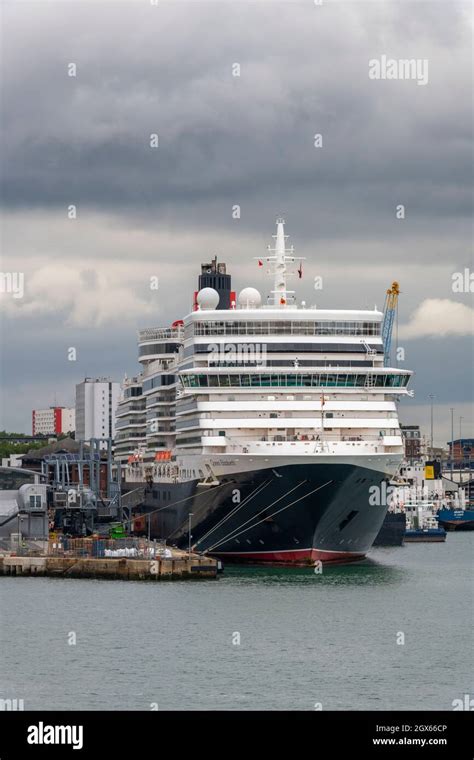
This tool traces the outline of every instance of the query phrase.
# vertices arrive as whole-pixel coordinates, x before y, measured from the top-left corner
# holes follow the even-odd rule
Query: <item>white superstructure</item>
[[[258,291],[248,287],[239,295],[237,309],[224,311],[205,309],[193,312],[185,319],[183,353],[179,374],[182,390],[177,406],[177,451],[182,473],[194,472],[193,461],[197,457],[216,474],[224,468],[226,460],[238,458],[237,468],[245,466],[245,459],[263,458],[328,457],[377,459],[377,466],[389,472],[402,460],[404,450],[396,406],[397,397],[409,393],[407,386],[411,371],[384,367],[381,328],[383,314],[376,310],[331,310],[297,307],[286,287],[287,264],[296,261],[292,249],[285,251],[284,221],[278,219],[275,254],[266,257],[274,277],[270,306],[261,306]]]
[[[181,480],[196,479],[212,480],[223,473],[280,463],[304,460],[349,462],[393,475],[403,457],[404,450],[396,403],[400,396],[413,393],[406,388],[412,372],[385,366],[381,327],[384,314],[377,310],[332,310],[296,305],[292,290],[287,289],[287,276],[301,274],[290,269],[298,261],[292,248],[286,248],[283,219],[278,219],[274,246],[258,263],[265,263],[274,279],[268,305],[263,305],[261,294],[253,287],[243,288],[233,309],[218,310],[212,288],[205,288],[197,295],[198,308],[171,328],[153,328],[139,332],[141,376],[133,381],[141,401],[124,397],[119,408],[120,441],[128,428],[131,436],[121,449],[121,459],[135,465],[128,474],[143,480],[142,462],[147,465],[147,475],[159,481],[165,472],[160,459],[169,458],[174,464],[165,473]]]
[[[176,374],[183,333],[182,321],[178,320],[170,328],[147,328],[138,332],[139,358],[142,368],[140,375],[131,379],[125,379],[122,385],[116,420],[115,458],[122,463],[127,463],[130,476],[143,477],[142,464],[149,466],[162,454],[168,456],[175,446],[176,393],[178,378]]]

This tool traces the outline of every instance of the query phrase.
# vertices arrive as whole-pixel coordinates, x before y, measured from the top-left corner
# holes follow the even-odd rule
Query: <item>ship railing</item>
[[[153,481],[156,477],[160,481],[170,483],[174,483],[178,480],[179,470],[175,463],[143,462],[139,462],[126,465],[124,470],[125,482],[130,483],[137,483],[141,484],[151,478]]]
[[[150,340],[182,340],[184,332],[183,327],[178,327],[174,328],[146,328],[138,331],[138,338],[139,342],[142,342]]]
[[[373,443],[382,443],[385,436],[371,436],[367,435],[361,436],[334,436],[319,433],[314,435],[310,434],[293,435],[289,436],[278,435],[270,436],[262,436],[259,438],[240,440],[231,437],[227,435],[226,439],[233,444],[240,445],[267,443],[297,443],[301,442],[308,443],[324,442],[331,443],[350,443],[354,442]],[[207,437],[205,432],[203,437]]]
[[[240,444],[228,444],[226,448],[233,448],[242,450],[247,449],[261,448],[265,449],[271,446],[281,446],[289,444],[297,447],[301,444],[308,446],[338,447],[342,444],[345,446],[364,446],[372,448],[378,444],[376,442],[368,441],[329,441],[325,440],[309,441],[270,441],[251,441]]]
[[[138,412],[142,411],[145,412],[145,408],[144,399],[140,402],[127,403],[130,400],[127,400],[127,402],[125,401],[119,406],[117,407],[116,416],[118,418],[126,415],[132,412]],[[125,407],[126,402],[128,406]]]
[[[142,374],[142,378],[145,379],[154,374],[158,372],[167,372],[171,370],[176,368],[177,364],[176,360],[171,357],[164,359],[156,359],[148,363],[144,369]]]
[[[317,437],[313,440],[304,437],[288,436],[290,437],[265,438],[258,440],[237,441],[227,438],[227,443],[225,447],[225,452],[245,453],[257,453],[261,451],[266,451],[270,448],[274,450],[280,447],[290,448],[294,446],[296,452],[301,451],[319,453],[339,451],[364,450],[375,453],[384,452],[385,448],[382,437],[363,438],[359,437],[348,437],[343,440],[338,438]]]

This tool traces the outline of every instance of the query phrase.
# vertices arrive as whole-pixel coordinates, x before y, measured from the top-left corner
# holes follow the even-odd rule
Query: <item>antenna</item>
[[[294,301],[294,295],[295,291],[287,290],[287,284],[286,280],[287,276],[294,276],[295,272],[288,271],[287,264],[305,260],[305,257],[295,257],[294,252],[294,247],[286,248],[285,242],[288,237],[284,232],[285,221],[282,217],[278,217],[276,221],[277,229],[276,235],[271,236],[275,239],[275,248],[268,247],[268,254],[262,258],[270,265],[270,273],[274,278],[274,288],[271,292],[273,295],[273,305],[279,307],[284,307],[288,305],[288,300]],[[298,271],[300,277],[302,273],[301,267]],[[260,262],[262,257],[256,257]]]

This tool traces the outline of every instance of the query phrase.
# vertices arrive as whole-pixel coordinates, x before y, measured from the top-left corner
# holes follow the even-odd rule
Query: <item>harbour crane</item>
[[[384,351],[384,366],[388,366],[390,362],[390,356],[392,333],[394,320],[398,305],[398,297],[400,293],[399,284],[398,282],[394,281],[391,287],[386,291],[386,295],[384,307],[384,314],[382,326],[382,336]]]

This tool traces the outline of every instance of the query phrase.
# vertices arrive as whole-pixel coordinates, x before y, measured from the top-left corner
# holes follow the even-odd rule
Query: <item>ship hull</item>
[[[474,510],[472,509],[463,510],[449,509],[443,509],[439,511],[437,516],[439,525],[445,528],[445,530],[452,531],[457,530],[461,531],[474,530]]]
[[[374,546],[402,546],[404,542],[406,527],[406,517],[405,513],[399,513],[387,512],[387,514],[380,530],[374,541]]]
[[[362,559],[371,547],[384,520],[387,506],[378,504],[374,494],[387,477],[387,472],[373,464],[369,466],[350,463],[296,463],[281,465],[275,459],[275,464],[254,470],[234,471],[227,475],[220,474],[214,485],[204,485],[196,481],[172,484],[155,484],[147,491],[146,504],[149,514],[151,537],[164,538],[171,544],[185,549],[189,543],[189,513],[191,513],[191,544],[195,550],[235,563],[290,565],[313,565],[318,561],[329,564],[350,562]]]
[[[405,543],[426,542],[444,542],[446,539],[446,531],[443,529],[430,529],[426,530],[408,529],[405,534]]]

